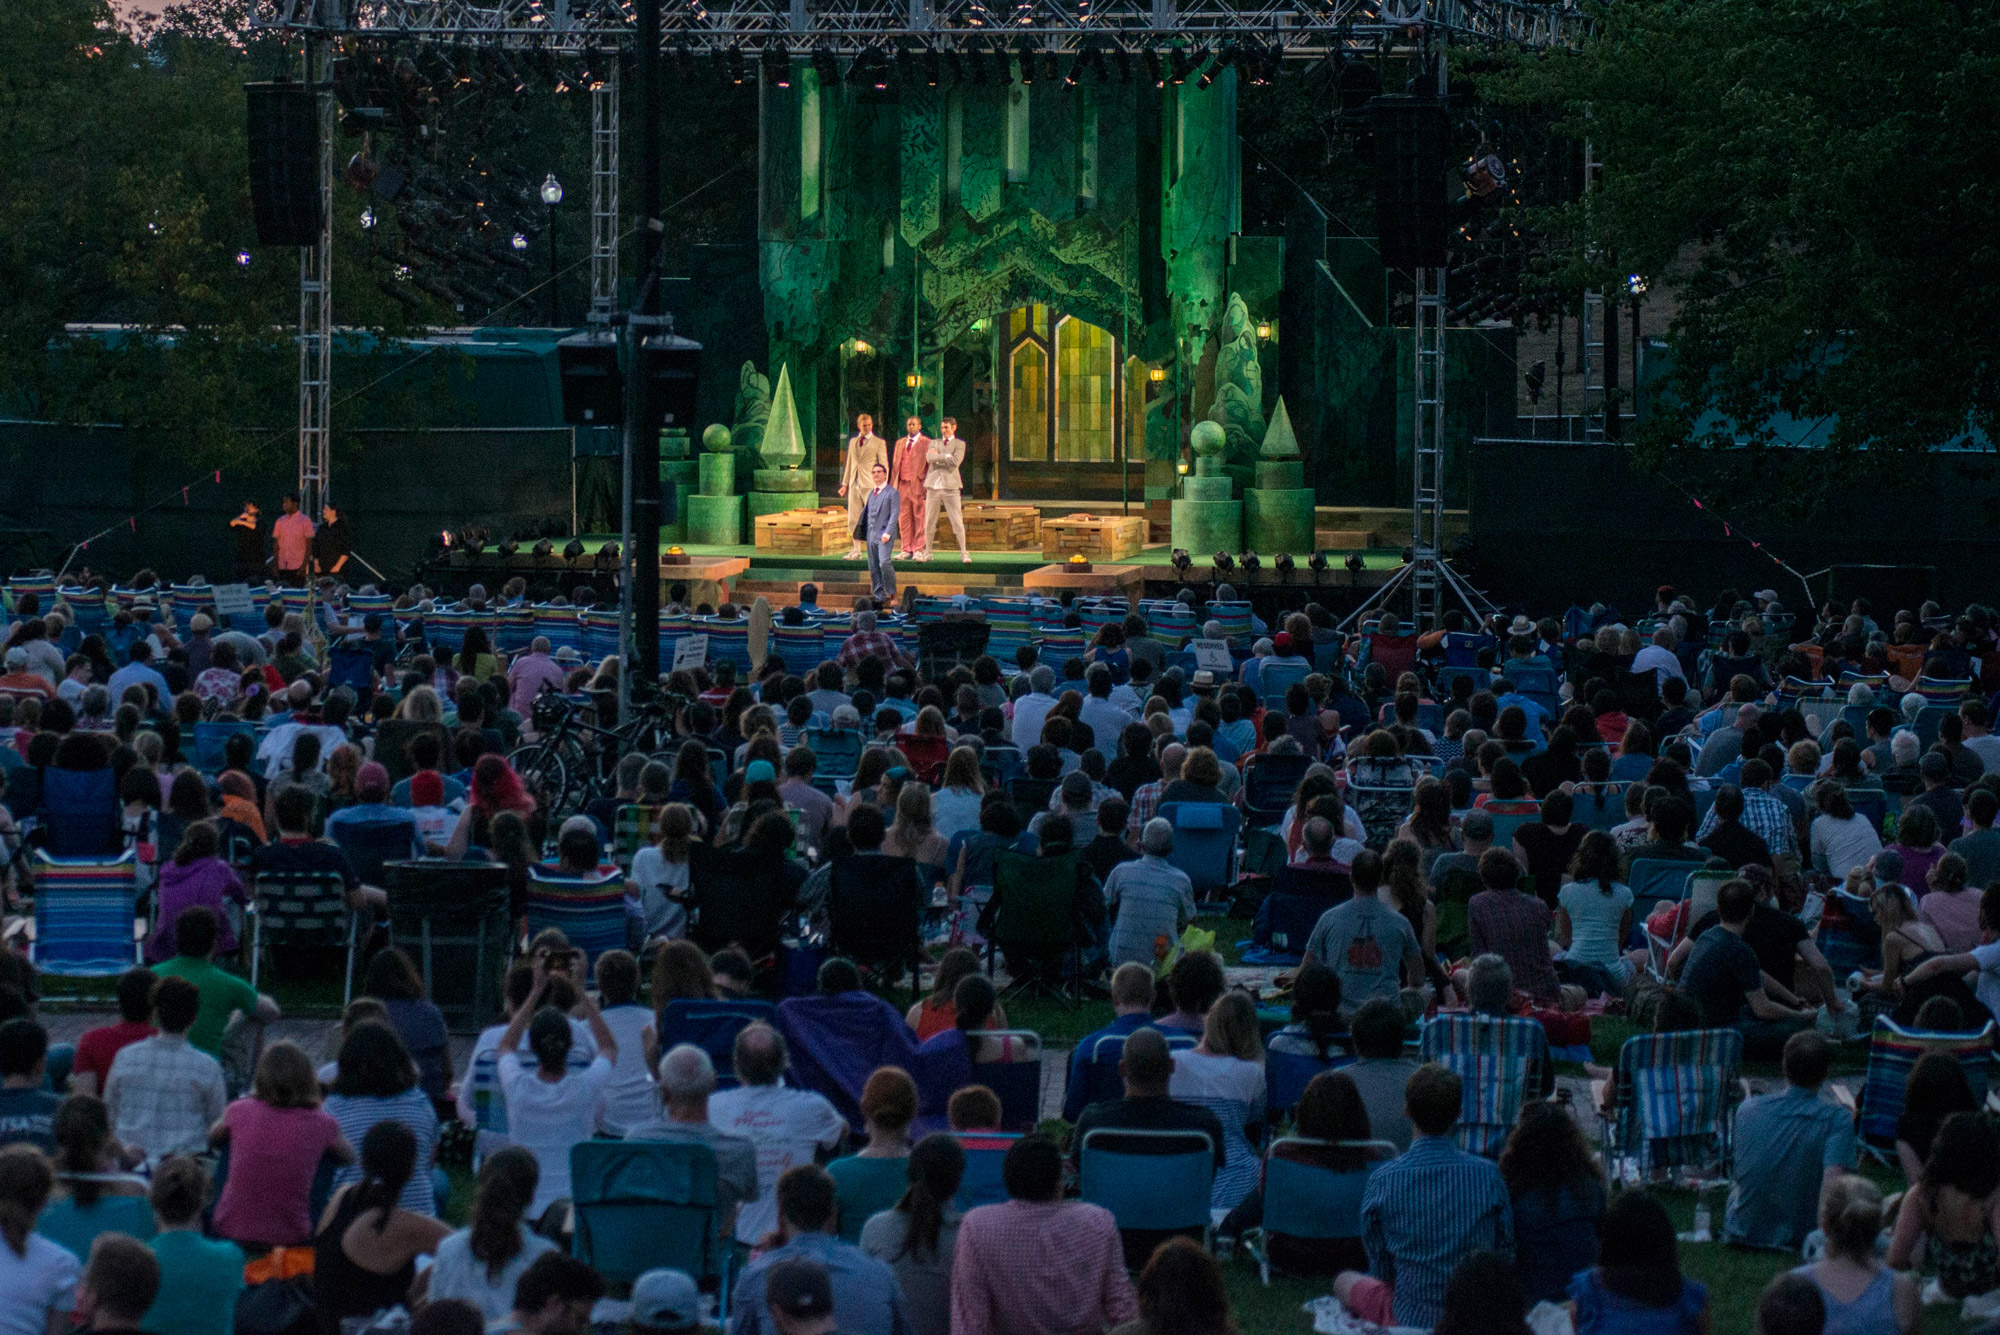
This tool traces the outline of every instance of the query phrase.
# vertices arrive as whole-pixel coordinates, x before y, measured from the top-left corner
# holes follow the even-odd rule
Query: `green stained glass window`
[[[1042,462],[1048,458],[1048,353],[1042,344],[1031,338],[1016,345],[1010,356],[1009,456],[1013,461]]]
[[[1063,317],[1056,328],[1056,416],[1055,457],[1057,462],[1109,462],[1115,458],[1116,427],[1115,360],[1114,340],[1108,332],[1075,317]]]

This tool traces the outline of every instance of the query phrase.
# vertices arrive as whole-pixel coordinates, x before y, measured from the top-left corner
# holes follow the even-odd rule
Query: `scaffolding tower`
[[[300,250],[298,417],[298,492],[301,511],[316,519],[330,492],[333,200],[333,143],[335,127],[335,100],[331,83],[331,48],[324,36],[306,40],[303,53],[304,82],[317,98],[317,185],[319,228],[317,244]]]

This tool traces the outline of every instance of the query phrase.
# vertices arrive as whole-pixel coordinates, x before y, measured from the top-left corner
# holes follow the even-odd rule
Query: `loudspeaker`
[[[613,426],[622,424],[624,385],[620,369],[615,336],[607,330],[592,329],[560,339],[557,348],[565,424],[577,426]]]
[[[323,221],[320,208],[317,98],[309,86],[288,82],[246,83],[250,189],[255,223],[260,244],[310,246],[317,244]]]
[[[698,371],[702,348],[700,343],[675,334],[649,336],[642,344],[641,372],[651,377],[659,427],[683,427],[693,435],[697,408]]]
[[[1378,242],[1385,266],[1404,270],[1445,266],[1448,231],[1445,148],[1447,121],[1444,105],[1436,99],[1387,94],[1369,102],[1375,137],[1377,224]]]

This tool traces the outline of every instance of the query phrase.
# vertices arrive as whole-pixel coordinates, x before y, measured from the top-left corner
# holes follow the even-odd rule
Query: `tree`
[[[1943,0],[1618,0],[1595,11],[1595,34],[1578,49],[1523,57],[1510,77],[1483,80],[1482,93],[1556,109],[1561,131],[1592,143],[1604,166],[1595,190],[1548,221],[1568,242],[1567,283],[1618,292],[1637,273],[1678,303],[1668,338],[1673,360],[1671,388],[1642,438],[1642,457],[1657,464],[1673,447],[1751,447],[1731,458],[1747,476],[1778,466],[1772,414],[1826,424],[1809,459],[1783,451],[1804,502],[1826,487],[1893,473],[1898,452],[1927,450],[1976,430],[1995,441],[2000,349],[1993,313],[2000,296],[2000,248],[1993,244],[2000,188],[2000,7]]]

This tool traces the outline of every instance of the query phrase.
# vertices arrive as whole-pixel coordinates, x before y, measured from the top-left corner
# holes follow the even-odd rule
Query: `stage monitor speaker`
[[[323,222],[319,184],[318,109],[316,96],[309,86],[289,81],[246,83],[249,174],[255,228],[261,245],[316,246]]]
[[[697,411],[698,375],[702,344],[673,334],[651,336],[644,340],[642,352],[642,372],[651,377],[658,416],[657,427],[682,427],[694,436]]]
[[[1388,94],[1370,101],[1375,141],[1377,222],[1378,242],[1384,265],[1402,270],[1446,265],[1448,225],[1445,148],[1447,120],[1444,104],[1437,99]]]
[[[557,346],[564,422],[574,426],[615,426],[623,423],[624,378],[618,364],[617,338],[608,329],[592,329],[560,339]]]

